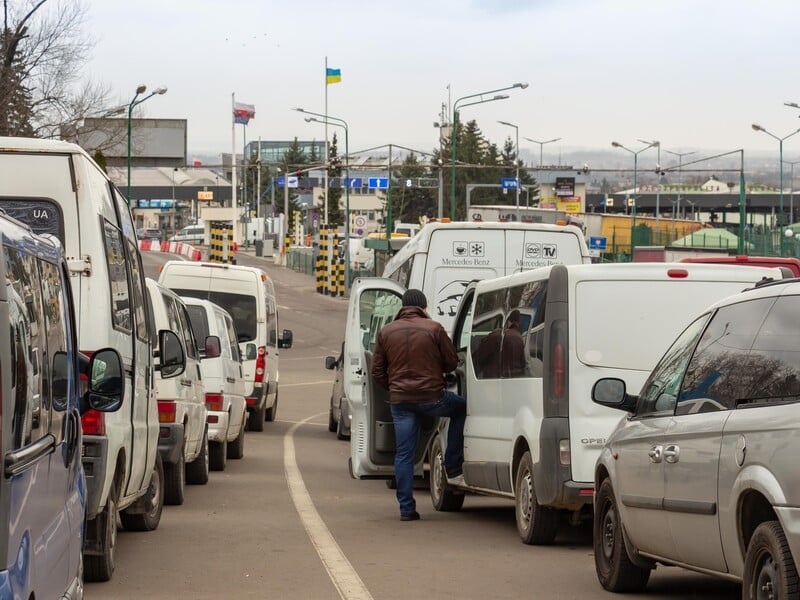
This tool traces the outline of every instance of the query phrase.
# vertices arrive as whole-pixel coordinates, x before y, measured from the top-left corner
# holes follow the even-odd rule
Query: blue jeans
[[[394,466],[396,483],[396,494],[400,507],[401,514],[409,514],[414,512],[416,507],[413,492],[414,463],[419,426],[419,417],[425,415],[439,417],[449,417],[447,445],[444,458],[445,466],[449,468],[461,467],[463,460],[463,433],[466,414],[466,400],[453,392],[446,391],[440,400],[435,402],[390,404],[393,420],[396,443],[396,450]]]

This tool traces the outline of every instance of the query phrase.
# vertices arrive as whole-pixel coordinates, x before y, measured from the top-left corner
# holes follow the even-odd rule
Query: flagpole
[[[232,208],[233,216],[232,220],[234,241],[237,241],[237,211],[237,198],[236,147],[235,124],[235,120],[234,116],[235,112],[235,93],[232,93],[232,101],[230,117],[232,121],[232,155],[231,159],[232,163],[232,174],[231,178],[232,196]]]
[[[327,81],[328,65],[327,56],[325,56],[325,100],[324,113],[326,116],[324,127],[325,144],[324,169],[324,224],[328,225],[328,188],[329,184],[328,177],[328,163],[329,159],[328,142],[328,126],[327,122],[328,108],[328,79]]]
[[[247,181],[248,162],[246,154],[246,124],[243,124],[243,153],[242,176],[243,193],[242,196],[242,207],[246,210],[248,206]],[[245,235],[245,241],[248,239]]]

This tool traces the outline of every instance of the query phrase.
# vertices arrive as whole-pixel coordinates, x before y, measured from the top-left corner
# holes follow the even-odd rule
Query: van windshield
[[[256,337],[257,318],[256,309],[256,300],[254,296],[216,291],[209,291],[190,289],[172,289],[179,295],[208,300],[218,305],[230,313],[233,319],[239,342],[253,341]]]

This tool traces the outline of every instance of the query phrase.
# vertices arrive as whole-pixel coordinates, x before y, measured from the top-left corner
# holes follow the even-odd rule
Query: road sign
[[[501,184],[503,189],[517,189],[518,185],[518,180],[515,178],[501,178]]]
[[[589,248],[593,250],[606,250],[607,246],[607,238],[599,236],[590,236],[589,241]]]
[[[359,215],[354,218],[354,225],[358,228],[362,228],[366,226],[366,219],[363,215]]]
[[[350,178],[348,179],[346,178],[342,181],[346,184],[343,186],[352,189],[362,188],[362,178]]]
[[[389,179],[385,178],[372,177],[368,179],[368,188],[373,189],[388,189],[389,185],[388,186]]]
[[[204,201],[208,201],[213,200],[213,191],[198,191],[197,194],[197,200]]]

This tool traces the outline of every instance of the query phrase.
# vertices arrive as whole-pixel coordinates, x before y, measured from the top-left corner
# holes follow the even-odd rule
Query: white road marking
[[[293,383],[281,383],[279,387],[290,387],[305,386],[314,385],[331,384],[333,380],[322,380],[318,381],[311,382]]]
[[[290,495],[306,531],[342,600],[372,600],[372,596],[328,529],[315,507],[305,485],[297,463],[293,438],[296,430],[312,419],[319,417],[321,413],[312,416],[292,426],[284,437],[284,467]]]

